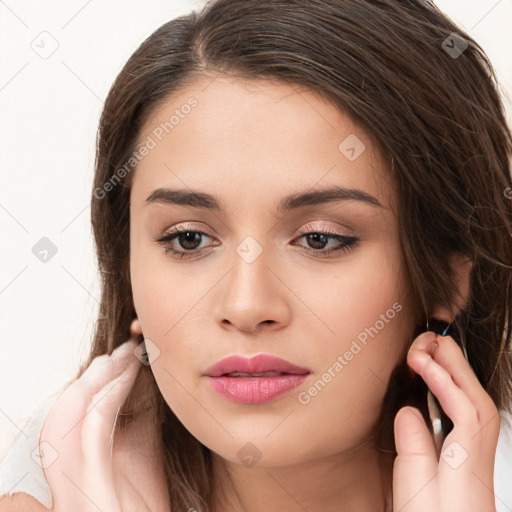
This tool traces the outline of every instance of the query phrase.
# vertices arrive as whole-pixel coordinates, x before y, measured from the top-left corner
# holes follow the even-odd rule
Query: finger
[[[81,423],[86,414],[91,399],[83,393],[84,386],[80,386],[81,381],[93,376],[97,382],[105,380],[102,376],[107,374],[107,369],[112,366],[107,356],[101,356],[94,359],[82,376],[71,384],[58,398],[44,421],[39,440],[39,448],[43,470],[53,496],[53,511],[74,509],[87,511],[89,506],[84,492],[80,486],[83,462],[82,457]]]
[[[83,470],[83,452],[82,433],[83,421],[91,410],[94,396],[116,376],[123,371],[123,363],[107,355],[103,355],[94,359],[82,376],[71,384],[57,400],[50,411],[44,423],[40,436],[40,448],[41,460],[44,472],[53,494],[55,510],[66,510],[75,509],[84,511],[97,510],[97,505],[85,490],[84,480],[88,479]],[[128,344],[121,351],[127,351]]]
[[[460,406],[461,415],[465,410],[470,417],[464,420],[459,416],[461,422],[473,421],[473,414],[477,415],[476,420],[474,435],[487,424],[490,432],[499,434],[499,413],[492,400],[480,383],[465,357],[461,349],[450,336],[442,337],[433,333],[425,333],[416,339],[408,354],[408,362],[411,362],[411,366],[420,373],[422,368],[434,378],[432,384],[436,389],[431,388],[433,393],[440,399],[438,392],[442,392],[445,384],[449,384],[448,376],[455,385],[457,389],[450,387],[446,390],[452,397],[452,402],[459,399],[463,400],[451,405]],[[430,355],[430,359],[438,364],[426,367],[428,359],[423,354]],[[450,407],[441,405],[450,418],[455,421],[450,412]],[[466,408],[468,399],[475,412]]]
[[[115,379],[133,363],[135,359],[133,352],[137,345],[132,338],[115,349],[111,355],[104,354],[95,358],[83,374],[88,373],[89,377],[85,379],[79,379],[74,383],[76,392],[90,399],[100,391],[106,383]]]
[[[437,336],[437,344],[432,353],[432,358],[449,373],[456,384],[468,397],[475,408],[480,426],[492,422],[493,426],[499,428],[499,424],[498,411],[493,401],[481,384],[473,370],[464,356],[462,350],[452,337],[448,336],[445,337]]]
[[[451,374],[426,351],[430,349],[425,336],[408,355],[408,362],[412,368],[420,374],[432,392],[438,399],[442,408],[454,423],[454,428],[444,441],[439,464],[439,470],[441,489],[445,505],[450,505],[447,509],[452,509],[451,500],[455,508],[465,489],[471,488],[475,490],[474,510],[483,510],[484,504],[492,502],[493,473],[494,459],[499,432],[499,415],[496,414],[497,428],[493,427],[483,436],[477,413],[477,409],[466,393],[454,381]],[[465,358],[459,359],[459,365],[465,366],[471,371]],[[476,384],[470,380],[465,382],[466,387]],[[484,408],[488,405],[477,404],[477,407]]]
[[[393,471],[393,509],[402,512],[414,512],[432,510],[439,510],[438,496],[436,492],[437,486],[438,463],[434,444],[429,431],[418,409],[408,406],[400,409],[395,418],[394,424],[395,442],[397,451]]]
[[[447,371],[431,357],[430,353],[433,339],[435,340],[435,333],[425,333],[418,337],[413,344],[407,356],[407,363],[414,371],[421,375],[429,388],[438,399],[443,409],[453,422],[459,425],[477,425],[476,409],[465,393],[456,385]]]
[[[141,364],[133,353],[137,345],[134,341],[130,340],[116,349],[110,358],[110,367],[101,367],[105,373],[98,376],[93,373],[81,382],[82,392],[89,397],[90,405],[82,424],[82,444],[86,447],[90,445],[101,446],[101,452],[110,447],[111,432],[118,410],[126,398],[134,381]],[[88,451],[87,454],[92,456],[94,452]],[[108,426],[112,427],[109,432]]]
[[[111,467],[111,443],[115,420],[118,412],[130,391],[141,367],[141,362],[132,354],[137,344],[125,343],[127,346],[123,358],[126,362],[128,358],[128,366],[118,377],[112,380],[93,396],[91,406],[83,421],[82,430],[82,440],[85,473],[92,476],[87,481],[92,484],[96,480],[99,486],[102,480],[111,476],[111,472],[107,475],[103,469]]]

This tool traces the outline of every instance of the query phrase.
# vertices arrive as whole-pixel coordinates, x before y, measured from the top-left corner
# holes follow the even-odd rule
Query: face
[[[130,268],[135,306],[150,355],[151,368],[164,399],[184,425],[197,439],[222,457],[240,465],[246,456],[259,459],[259,465],[274,466],[297,463],[349,450],[372,436],[391,372],[404,355],[409,335],[406,290],[396,217],[391,208],[395,196],[387,164],[370,135],[339,110],[310,91],[261,81],[238,81],[225,77],[202,79],[169,98],[147,121],[139,139],[148,149],[134,172],[130,211]],[[263,355],[278,357],[299,368],[297,373],[266,358],[267,366],[249,365],[237,370],[258,374],[216,378],[206,375],[213,364],[233,354],[247,358]]]

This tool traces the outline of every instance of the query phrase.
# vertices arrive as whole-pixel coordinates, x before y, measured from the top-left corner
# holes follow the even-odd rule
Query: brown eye
[[[200,246],[204,237],[212,238],[208,234],[201,231],[179,228],[175,228],[172,232],[154,240],[156,242],[164,246],[166,252],[181,259],[195,256],[203,250]]]
[[[329,255],[341,251],[349,251],[360,241],[357,237],[341,235],[342,234],[326,231],[314,231],[302,233],[298,239],[304,238],[309,246],[304,248],[314,254],[323,255]],[[327,249],[326,248],[331,240],[333,240],[337,243],[334,247]]]

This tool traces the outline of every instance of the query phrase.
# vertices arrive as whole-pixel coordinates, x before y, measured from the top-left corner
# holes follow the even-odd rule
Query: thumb
[[[427,510],[437,510],[437,494],[431,491],[437,487],[438,462],[432,437],[419,410],[413,407],[407,406],[400,409],[395,418],[394,425],[395,441],[397,453],[394,464],[393,475],[393,508],[402,512],[413,512]]]

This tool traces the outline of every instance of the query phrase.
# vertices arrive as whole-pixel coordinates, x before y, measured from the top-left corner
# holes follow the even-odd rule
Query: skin
[[[308,510],[336,510],[341,502],[351,509],[376,511],[384,508],[379,459],[372,437],[389,375],[402,356],[407,337],[407,319],[390,321],[318,395],[305,406],[297,400],[298,390],[268,404],[258,406],[233,404],[213,391],[202,374],[211,364],[228,355],[270,353],[313,371],[301,390],[306,389],[351,346],[352,340],[396,303],[406,304],[397,223],[388,198],[393,193],[384,174],[387,163],[374,149],[371,138],[345,116],[309,92],[296,93],[292,87],[265,84],[238,84],[224,78],[209,84],[204,80],[177,95],[147,121],[147,133],[164,121],[191,96],[198,98],[198,106],[142,160],[136,171],[131,191],[131,273],[135,306],[146,338],[151,339],[162,351],[151,367],[166,402],[195,437],[229,463],[245,510],[296,510],[302,506]],[[281,198],[292,193],[330,185],[358,188],[377,198],[383,208],[359,201],[339,201],[279,215],[275,208]],[[186,206],[155,203],[145,206],[145,200],[155,189],[162,187],[195,189],[218,196],[226,209],[214,212]],[[356,236],[361,241],[351,251],[340,251],[327,258],[312,254],[304,237],[296,245],[292,245],[302,227],[312,232],[330,229],[341,235]],[[173,258],[154,240],[172,227],[186,224],[186,228],[207,231],[192,260]],[[338,149],[339,143],[354,133],[365,143],[366,150],[352,163]],[[264,252],[250,265],[235,250],[246,236],[255,237]],[[236,453],[250,441],[262,454],[256,467],[242,466]],[[218,242],[209,258],[202,248]],[[331,238],[328,248],[340,246]],[[175,240],[171,247],[184,251]]]
[[[130,260],[134,301],[143,334],[161,350],[151,367],[162,395],[188,430],[215,453],[215,462],[227,461],[240,502],[232,495],[218,507],[225,512],[286,511],[384,510],[386,485],[393,479],[394,511],[415,512],[426,510],[494,511],[493,466],[499,429],[499,414],[452,339],[427,332],[418,337],[406,354],[411,322],[393,202],[395,195],[387,165],[371,137],[348,117],[313,94],[290,86],[219,79],[201,80],[170,98],[148,121],[141,133],[147,135],[193,95],[199,105],[143,159],[136,171],[131,191]],[[128,456],[137,441],[157,433],[148,418],[118,437],[111,463],[107,455],[115,413],[132,385],[140,366],[129,354],[137,344],[131,340],[122,363],[127,370],[119,386],[107,388],[108,400],[87,412],[88,403],[120,372],[115,365],[99,365],[69,387],[45,423],[41,439],[61,448],[62,457],[44,473],[59,503],[58,512],[78,503],[81,510],[96,510],[59,474],[59,468],[74,467],[73,481],[110,511],[135,510],[128,497],[155,501],[152,510],[166,510],[163,485],[149,492],[127,468],[136,466],[150,481],[161,482],[161,466],[147,462],[157,459],[158,445],[144,447],[136,465]],[[410,367],[422,376],[456,426],[443,445],[456,441],[472,455],[457,471],[437,460],[431,436],[417,409],[402,408],[395,419],[398,456],[394,463],[375,448],[375,427],[391,371],[405,355]],[[254,355],[260,353],[274,354],[312,371],[304,385],[272,402],[260,405],[233,404],[212,390],[202,373],[213,363],[230,354]],[[288,194],[334,184],[360,189],[377,198],[382,209],[356,200],[307,207],[284,215],[276,212],[276,204]],[[372,326],[397,302],[403,307],[307,405],[296,397],[322,375],[366,328]],[[144,204],[147,197],[158,187],[195,189],[217,196],[226,209],[214,211],[160,203]],[[193,259],[174,259],[156,239],[172,227],[186,224],[187,229],[208,233]],[[360,240],[350,251],[340,251],[327,258],[316,257],[305,236],[298,240],[300,228],[309,233],[330,229]],[[258,241],[264,252],[249,265],[235,250],[247,235]],[[350,134],[356,134],[366,148],[356,160],[350,162],[337,147]],[[244,465],[236,453],[250,441],[262,455],[254,467]],[[469,266],[454,260],[463,302],[468,289]],[[75,420],[77,437],[67,436],[64,446],[58,435]],[[451,320],[454,312],[438,309],[436,317]],[[94,473],[98,476],[93,483],[83,476]],[[176,238],[172,246],[183,251]]]

